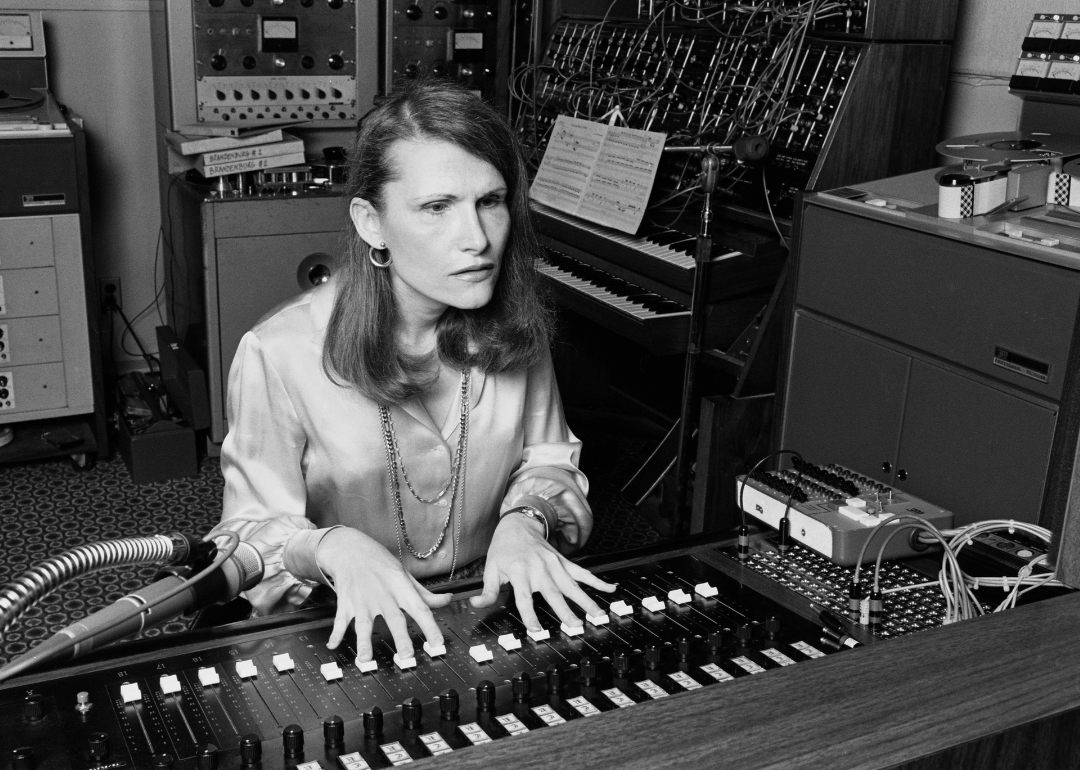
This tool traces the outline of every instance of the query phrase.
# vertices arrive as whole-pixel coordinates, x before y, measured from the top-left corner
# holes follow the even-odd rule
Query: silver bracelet
[[[519,506],[510,509],[503,513],[499,520],[513,513],[519,513],[542,523],[544,530],[544,537],[545,541],[549,540],[550,532],[549,524],[546,516],[537,508],[530,506]]]

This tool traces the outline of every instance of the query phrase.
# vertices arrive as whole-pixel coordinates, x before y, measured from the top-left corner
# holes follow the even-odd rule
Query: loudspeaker
[[[267,312],[301,292],[330,278],[345,247],[347,227],[351,227],[346,201],[338,195],[315,195],[284,199],[269,198],[225,199],[207,197],[205,191],[178,182],[180,189],[169,194],[169,240],[174,258],[166,280],[170,326],[207,374],[210,413],[210,441],[220,445],[228,430],[224,408],[229,368],[240,340]]]

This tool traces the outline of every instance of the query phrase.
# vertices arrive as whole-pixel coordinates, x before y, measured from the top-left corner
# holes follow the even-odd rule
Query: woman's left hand
[[[582,589],[579,583],[607,592],[615,591],[616,585],[604,581],[564,557],[543,538],[543,528],[539,523],[524,516],[510,514],[499,522],[488,550],[484,576],[484,591],[470,600],[473,608],[491,607],[497,600],[501,587],[508,582],[514,590],[516,603],[521,619],[529,631],[538,631],[542,629],[533,604],[533,594],[539,592],[562,622],[570,626],[581,626],[583,622],[568,605],[567,598],[588,615],[597,615],[604,611]]]

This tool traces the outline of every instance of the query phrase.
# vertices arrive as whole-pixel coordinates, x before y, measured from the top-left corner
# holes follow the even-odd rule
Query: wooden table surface
[[[858,768],[1077,768],[1080,759],[1080,594],[1073,594],[780,669],[579,721],[439,758],[439,768],[591,768],[805,768],[853,769]]]

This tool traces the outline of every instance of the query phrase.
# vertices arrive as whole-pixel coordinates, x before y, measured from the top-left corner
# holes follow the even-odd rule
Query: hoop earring
[[[368,251],[368,257],[371,264],[377,268],[384,269],[389,267],[392,262],[392,257],[385,249],[385,243],[378,250],[369,244]],[[382,251],[386,252],[386,260],[383,262],[378,261],[375,255],[377,251]]]

